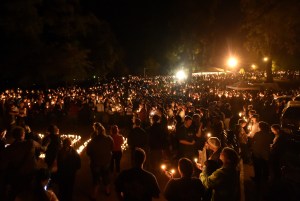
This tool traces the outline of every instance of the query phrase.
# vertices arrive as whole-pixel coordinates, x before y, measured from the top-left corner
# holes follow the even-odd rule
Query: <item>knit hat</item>
[[[217,148],[221,147],[221,145],[220,140],[216,137],[210,137],[207,141],[208,144]]]

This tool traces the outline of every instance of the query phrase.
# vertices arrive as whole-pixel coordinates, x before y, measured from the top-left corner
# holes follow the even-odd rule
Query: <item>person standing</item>
[[[110,167],[111,172],[115,171],[114,170],[114,166],[116,168],[116,172],[119,173],[120,171],[120,163],[122,156],[122,149],[121,147],[124,142],[123,136],[119,133],[119,129],[117,125],[113,125],[111,129],[111,137],[113,138],[114,144],[112,153],[112,157]]]
[[[134,122],[134,126],[130,133],[129,132],[128,140],[128,144],[131,151],[131,162],[133,166],[134,164],[134,154],[135,150],[137,147],[141,148],[145,151],[147,152],[148,146],[148,136],[146,132],[142,127],[141,129],[141,120],[138,118],[136,118]]]
[[[256,184],[261,185],[262,183],[267,181],[269,174],[269,164],[268,164],[270,153],[270,146],[273,142],[273,136],[272,136],[270,127],[268,123],[261,121],[259,123],[259,132],[257,132],[253,138],[252,151],[253,159],[254,173],[255,175],[253,179],[256,183]]]
[[[12,199],[19,193],[23,190],[27,189],[29,187],[28,184],[30,184],[34,177],[34,174],[38,167],[36,153],[44,150],[42,146],[36,142],[32,140],[25,140],[25,130],[21,127],[17,126],[12,130],[12,134],[15,141],[6,148],[5,148],[2,154],[2,158],[0,162],[0,183],[4,182],[2,187],[9,189],[7,196],[9,197],[8,200]],[[1,197],[5,199],[5,195],[2,194]]]
[[[177,136],[179,143],[179,156],[188,158],[192,160],[197,154],[196,155],[195,140],[195,135],[194,131],[191,127],[192,123],[192,118],[189,116],[185,116],[184,120],[184,124],[181,126],[177,132]]]
[[[240,201],[239,194],[239,172],[237,167],[239,162],[239,157],[235,150],[231,148],[225,147],[222,151],[220,155],[220,159],[223,163],[222,167],[213,172],[211,175],[208,174],[205,167],[200,175],[200,179],[205,187],[212,189],[212,194],[211,201]]]
[[[178,162],[178,170],[181,177],[179,178],[171,178],[168,182],[165,188],[164,193],[166,200],[171,201],[183,201],[181,200],[190,201],[198,201],[203,200],[205,192],[205,189],[199,178],[194,178],[192,177],[193,173],[193,164],[191,160],[186,158],[181,158]]]
[[[57,155],[62,146],[62,142],[59,133],[59,129],[55,124],[54,126],[53,124],[49,126],[48,131],[49,134],[48,135],[44,137],[42,144],[42,145],[47,147],[45,154],[45,161],[47,165],[49,170],[53,172],[57,167]]]
[[[247,134],[245,130],[247,123],[244,119],[239,119],[235,129],[235,133],[237,138],[238,138],[238,142],[241,149],[241,153],[240,153],[244,163],[249,163],[250,161],[248,146],[248,139]]]
[[[150,167],[152,172],[156,172],[157,169],[163,158],[163,155],[167,145],[167,134],[165,130],[160,122],[160,116],[156,115],[155,115],[152,117],[153,123],[149,129],[148,131],[149,135],[149,151]]]
[[[280,125],[278,124],[274,124],[271,126],[271,130],[274,135],[273,143],[271,144],[270,155],[270,176],[271,182],[279,182],[281,179],[282,170],[281,170],[284,165],[284,157],[288,147],[288,138],[287,134],[282,131]]]
[[[96,199],[98,192],[99,184],[101,178],[105,187],[105,193],[106,195],[110,195],[110,168],[109,170],[114,142],[110,135],[106,135],[106,130],[102,124],[96,121],[93,125],[94,132],[93,137],[89,143],[88,144],[86,150],[86,152],[90,160],[90,167],[92,175],[93,183],[93,189],[91,197],[91,199],[96,200]]]
[[[81,165],[81,160],[79,155],[75,149],[71,146],[71,139],[66,137],[63,141],[63,146],[61,150],[59,151],[57,159],[57,164],[58,168],[57,172],[59,189],[59,199],[62,201],[70,201],[74,200],[72,198],[75,181],[76,176],[76,172],[80,169]]]
[[[144,150],[140,148],[136,148],[134,152],[134,166],[127,170],[122,171],[116,179],[115,184],[117,195],[119,200],[126,201],[150,201],[154,198],[159,198],[160,190],[156,177],[150,172],[144,170],[143,166],[145,162],[146,158],[146,154]]]

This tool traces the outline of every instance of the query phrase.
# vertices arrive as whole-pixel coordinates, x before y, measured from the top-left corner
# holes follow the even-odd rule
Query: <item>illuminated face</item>
[[[223,152],[221,152],[220,155],[220,159],[224,164],[226,159]]]
[[[192,120],[187,120],[186,123],[186,127],[188,127],[189,128],[192,124]]]

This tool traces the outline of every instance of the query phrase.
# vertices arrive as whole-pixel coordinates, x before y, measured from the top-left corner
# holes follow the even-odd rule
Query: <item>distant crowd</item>
[[[47,200],[57,200],[57,193],[60,200],[72,200],[73,188],[77,170],[81,167],[80,157],[71,145],[70,139],[61,140],[57,123],[62,122],[72,125],[85,124],[94,126],[86,151],[89,157],[93,183],[93,189],[90,199],[96,200],[100,181],[104,183],[106,196],[110,195],[111,173],[115,171],[119,174],[115,182],[115,187],[121,200],[150,200],[154,197],[158,197],[161,191],[155,177],[160,170],[160,164],[165,162],[178,164],[178,168],[181,179],[175,179],[173,173],[163,168],[164,173],[171,179],[164,190],[164,197],[169,201],[182,200],[239,200],[239,158],[245,163],[253,165],[254,173],[253,181],[258,188],[259,198],[270,200],[282,196],[288,191],[276,192],[283,184],[283,167],[287,165],[286,156],[290,142],[289,138],[281,129],[279,124],[281,113],[288,99],[276,99],[282,95],[294,97],[300,93],[299,87],[280,90],[253,90],[249,91],[229,89],[225,87],[240,80],[255,81],[253,75],[227,74],[206,74],[193,77],[185,81],[179,81],[171,76],[141,77],[133,76],[112,79],[89,87],[76,86],[42,90],[13,89],[2,92],[0,98],[1,132],[0,169],[1,173],[0,192],[10,200],[25,200],[36,192]],[[123,137],[127,137],[131,156],[132,170],[123,171],[121,166]],[[53,172],[51,177],[44,169],[33,175],[38,157],[43,151],[46,155],[45,159],[46,167]],[[46,139],[40,139],[29,130],[40,124],[48,124]],[[59,187],[56,192],[47,190],[45,195],[41,189],[46,186],[55,188],[56,183]],[[35,182],[30,192],[23,187],[35,177]],[[267,183],[269,187],[267,192],[264,188]],[[5,148],[6,143],[12,144]]]

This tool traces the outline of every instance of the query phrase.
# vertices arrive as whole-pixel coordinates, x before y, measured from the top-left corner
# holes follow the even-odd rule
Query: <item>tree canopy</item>
[[[253,52],[256,57],[255,59],[261,61],[264,56],[269,58],[266,68],[268,75],[268,81],[272,81],[271,73],[272,61],[276,61],[280,65],[289,64],[286,63],[284,58],[294,54],[295,52],[299,52],[299,30],[300,20],[299,16],[300,4],[299,0],[287,0],[283,1],[279,0],[270,0],[266,1],[262,0],[255,1],[247,0],[241,0],[241,6],[244,16],[244,20],[242,29],[245,34],[245,46],[249,52]]]
[[[57,83],[71,83],[75,81],[80,81],[88,79],[97,74],[98,77],[104,76],[112,70],[120,58],[120,51],[110,27],[105,21],[95,17],[92,13],[82,10],[79,1],[75,0],[3,0],[0,4],[1,12],[0,31],[1,45],[0,49],[2,53],[0,57],[0,63],[2,70],[3,79],[12,80],[15,84],[31,85],[35,83],[41,84],[46,86]]]

